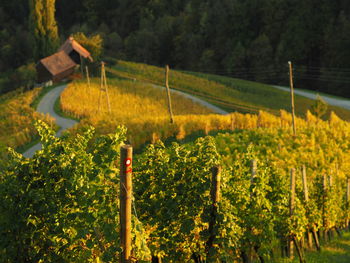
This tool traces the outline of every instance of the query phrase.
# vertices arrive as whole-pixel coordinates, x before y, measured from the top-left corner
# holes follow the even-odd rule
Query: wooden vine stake
[[[292,118],[293,134],[295,137],[296,135],[296,131],[295,114],[294,96],[293,78],[292,64],[289,60],[288,65],[289,63],[289,69],[290,83],[291,101]]]
[[[107,102],[109,113],[111,113],[110,100],[109,102],[108,88],[106,76],[105,69],[105,64],[102,60],[101,65],[101,73],[100,90],[99,97],[98,112],[100,112],[101,105],[102,93],[105,92],[107,100]]]
[[[289,205],[290,211],[290,216],[293,216],[295,207],[295,168],[292,168],[290,172],[290,201]],[[290,258],[294,258],[294,249],[293,238],[294,237],[290,236],[288,242],[288,253]]]
[[[212,203],[211,218],[209,224],[209,238],[207,242],[206,247],[207,258],[210,258],[211,254],[211,248],[213,247],[213,243],[215,238],[215,233],[214,229],[216,221],[218,205],[218,203],[220,199],[220,189],[221,173],[222,169],[221,166],[216,166],[211,169],[212,174],[211,185],[211,189],[210,193]]]
[[[169,86],[168,82],[169,76],[169,67],[167,64],[165,67],[165,85],[167,93],[168,110],[169,111],[170,119],[170,123],[174,123],[173,112],[172,113],[171,99]]]
[[[307,181],[306,171],[306,167],[307,166],[303,165],[302,170],[302,178],[304,194],[305,204],[308,204],[309,200],[309,195]],[[311,228],[310,231],[307,231],[307,236],[308,246],[311,250],[312,246],[312,239]]]
[[[256,183],[255,180],[256,182],[257,166],[257,162],[254,158],[252,161],[251,159],[251,185],[254,185]],[[250,196],[252,199],[253,194],[251,191]]]
[[[302,249],[296,238],[292,233],[289,239],[288,245],[289,251],[289,256],[291,259],[294,258],[294,245],[298,254],[300,263],[304,263],[305,262]],[[295,208],[295,196],[296,180],[295,175],[296,171],[295,168],[292,168],[290,174],[290,216],[293,216]]]
[[[350,207],[350,178],[348,177],[347,176],[346,183],[347,181],[346,188],[346,203],[347,215],[345,225],[346,228],[350,229],[349,221],[349,217],[348,215]]]
[[[323,232],[322,234],[324,241],[327,241],[327,222],[325,207],[326,198],[327,194],[327,178],[326,174],[323,174],[323,185],[322,202],[322,212],[323,228]]]
[[[132,146],[128,145],[123,145],[120,150],[120,245],[122,249],[120,263],[131,263],[131,216],[132,194]]]
[[[310,228],[308,232],[307,233],[308,246],[311,250],[313,244],[312,241],[312,239],[314,239],[315,245],[318,251],[320,251],[320,246],[317,234],[314,228],[314,226],[310,226]],[[307,204],[309,201],[309,196],[307,180],[306,167],[307,166],[303,165],[302,172],[303,185],[305,202]]]
[[[90,92],[90,80],[88,66],[86,66],[86,76],[89,90]]]

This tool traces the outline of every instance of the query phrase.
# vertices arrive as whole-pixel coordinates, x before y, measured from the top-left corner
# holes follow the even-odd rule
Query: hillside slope
[[[169,76],[169,84],[171,88],[189,93],[205,100],[229,112],[236,111],[247,113],[257,113],[262,110],[278,115],[281,109],[290,111],[290,94],[266,84],[216,75],[202,73],[171,70]],[[162,68],[139,63],[128,62],[114,59],[109,59],[109,72],[112,77],[126,78],[159,85],[164,85],[164,69]],[[303,117],[308,109],[314,104],[314,100],[297,95],[295,97],[295,104],[296,114]],[[329,106],[329,112],[334,111],[337,115],[346,120],[350,120],[350,111],[337,106]]]

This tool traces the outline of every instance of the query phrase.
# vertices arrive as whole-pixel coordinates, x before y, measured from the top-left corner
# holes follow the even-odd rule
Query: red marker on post
[[[132,171],[132,166],[131,168],[132,164],[132,160],[131,158],[127,158],[125,161],[126,172],[125,170],[126,173],[131,173]]]
[[[132,145],[122,145],[120,151],[120,213],[120,244],[122,249],[121,256],[121,263],[131,263],[131,214],[132,192]]]

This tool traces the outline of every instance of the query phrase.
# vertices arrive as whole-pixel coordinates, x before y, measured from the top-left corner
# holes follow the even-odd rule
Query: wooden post
[[[231,124],[231,131],[235,130],[234,129],[235,120],[235,116],[232,114],[230,114]]]
[[[120,238],[121,246],[122,250],[120,263],[131,263],[131,216],[132,194],[132,146],[128,145],[123,145],[120,150]]]
[[[165,85],[167,93],[167,97],[168,107],[170,118],[170,123],[174,123],[172,108],[171,103],[171,99],[169,86],[168,82],[169,74],[169,67],[170,66],[166,65],[165,70]]]
[[[290,209],[290,215],[291,217],[294,213],[295,205],[295,168],[292,168],[290,172],[290,205],[289,203]],[[290,236],[288,242],[289,253],[289,257],[292,258],[294,257],[294,249],[293,238],[294,237]]]
[[[207,258],[211,257],[210,256],[210,250],[213,246],[213,244],[215,237],[215,233],[214,229],[216,221],[218,203],[220,199],[220,191],[221,171],[222,170],[221,166],[216,166],[211,169],[212,174],[211,185],[211,189],[210,193],[211,193],[212,206],[211,215],[211,219],[209,223],[209,238],[207,242],[206,247]]]
[[[251,162],[251,182],[253,185],[256,176],[257,170],[257,163],[256,159],[253,159]]]
[[[111,113],[111,109],[109,97],[108,90],[107,80],[106,75],[105,68],[105,64],[106,63],[102,62],[103,73],[104,77],[104,85],[106,94],[108,107],[109,113]]]
[[[257,170],[257,162],[254,158],[252,161],[251,159],[251,185],[252,187],[255,183],[256,176]],[[251,191],[250,195],[251,199],[253,197],[253,193]]]
[[[101,75],[100,88],[99,101],[98,110],[100,113],[101,104],[102,92],[106,92],[107,102],[109,113],[111,113],[110,100],[109,102],[108,88],[106,76],[105,69],[105,64],[102,60],[101,65]]]
[[[350,196],[350,178],[347,178],[347,182],[346,195],[346,205],[347,213],[349,212]],[[346,228],[349,228],[350,227],[349,224],[349,219],[347,216],[346,223]]]
[[[81,74],[81,78],[85,77],[84,76],[83,67],[83,60],[81,54],[79,54],[80,58],[80,62]]]
[[[302,177],[303,185],[304,195],[305,203],[308,204],[309,200],[309,195],[307,182],[306,167],[307,166],[303,165],[302,170]],[[311,227],[310,228],[307,232],[307,236],[308,246],[311,250],[312,246],[312,238]]]
[[[90,90],[90,79],[89,75],[88,66],[86,66],[86,76],[88,84],[89,92]]]
[[[289,69],[290,83],[291,101],[292,119],[293,131],[293,135],[296,136],[296,131],[295,114],[294,97],[293,79],[292,63],[289,60],[288,65],[289,63]]]
[[[347,178],[347,186],[346,197],[346,201],[349,206],[350,198],[350,178]]]
[[[326,215],[325,206],[327,191],[327,178],[326,174],[323,174],[323,185],[322,202],[322,212],[323,228],[323,233],[322,233],[324,241],[327,241],[327,220]]]
[[[309,195],[307,182],[306,167],[307,166],[303,165],[302,172],[303,185],[304,193],[305,202],[307,203],[309,200]]]

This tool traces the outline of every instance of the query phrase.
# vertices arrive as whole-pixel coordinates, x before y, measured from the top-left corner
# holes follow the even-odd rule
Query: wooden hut
[[[41,83],[49,81],[58,82],[66,78],[73,73],[75,68],[77,64],[63,51],[61,51],[42,59],[39,62],[36,66],[37,72],[38,82]]]
[[[75,63],[80,64],[82,63],[81,58],[89,59],[92,63],[93,60],[89,51],[88,51],[77,42],[73,37],[69,37],[65,42],[59,49],[59,51],[64,51],[67,55],[71,56],[70,57]]]

